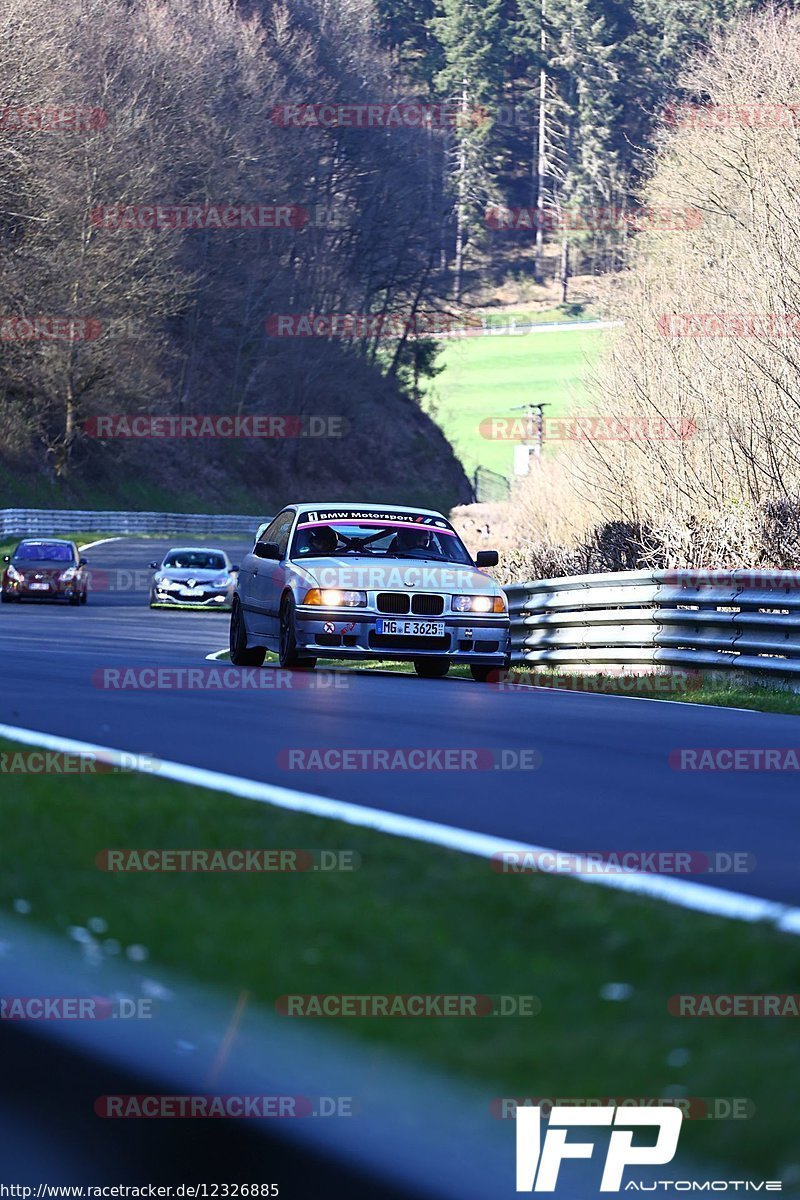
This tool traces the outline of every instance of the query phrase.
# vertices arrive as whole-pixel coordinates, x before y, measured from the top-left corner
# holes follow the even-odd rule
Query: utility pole
[[[545,438],[544,433],[544,408],[549,406],[547,402],[529,402],[510,411],[525,411],[527,423],[527,435],[519,448],[523,448],[527,452],[524,461],[524,470],[517,468],[515,474],[530,474],[530,458],[532,454],[541,463]]]

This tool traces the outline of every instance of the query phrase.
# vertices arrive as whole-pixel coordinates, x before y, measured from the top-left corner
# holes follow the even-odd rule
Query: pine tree
[[[455,226],[454,299],[459,302],[462,288],[464,253],[469,227],[487,193],[489,175],[484,152],[502,86],[503,73],[502,14],[503,0],[441,0],[441,14],[431,19],[430,26],[442,48],[445,64],[435,79],[438,94],[453,114],[453,152],[451,160],[455,189]]]

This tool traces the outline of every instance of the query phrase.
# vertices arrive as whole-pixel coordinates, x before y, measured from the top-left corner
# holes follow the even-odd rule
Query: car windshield
[[[45,561],[72,562],[74,557],[71,545],[65,543],[33,542],[21,542],[12,557],[18,561]]]
[[[294,536],[291,558],[298,560],[331,556],[341,557],[362,556],[381,558],[423,559],[471,565],[469,554],[455,533],[442,524],[438,525],[407,522],[374,520],[356,521],[348,520],[327,522],[317,521],[304,522],[302,517]]]
[[[172,551],[164,558],[163,567],[174,569],[215,570],[224,570],[226,565],[224,557],[221,553],[198,550]]]

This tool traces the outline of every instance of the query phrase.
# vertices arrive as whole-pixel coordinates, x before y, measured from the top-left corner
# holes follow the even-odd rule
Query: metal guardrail
[[[239,534],[254,538],[258,527],[266,518],[262,515],[232,515],[150,512],[126,512],[81,510],[0,509],[0,535],[20,536],[51,535],[93,531],[115,534],[161,534],[168,535],[184,533],[207,534]]]
[[[761,672],[800,677],[800,576],[797,572],[759,569],[724,571],[698,569],[626,572],[550,579],[505,587],[512,623],[512,662],[562,667],[657,666]]]

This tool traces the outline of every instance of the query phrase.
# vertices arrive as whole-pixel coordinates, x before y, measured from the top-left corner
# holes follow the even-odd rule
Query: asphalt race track
[[[27,603],[0,608],[0,646],[6,682],[0,702],[1,722],[105,745],[566,851],[676,850],[746,852],[757,860],[753,872],[699,877],[698,881],[792,904],[800,903],[800,822],[797,817],[797,776],[790,772],[673,771],[668,762],[670,751],[683,747],[792,747],[797,723],[795,717],[539,689],[508,693],[462,679],[429,680],[369,670],[326,676],[327,685],[261,690],[108,690],[97,685],[101,668],[210,667],[204,656],[227,646],[228,614],[149,610],[147,603],[148,565],[168,548],[167,542],[129,538],[86,551],[96,584],[85,608]],[[278,762],[283,751],[296,748],[452,748],[501,752],[535,748],[542,757],[538,770],[290,771]],[[246,548],[242,544],[221,541],[236,563]]]

